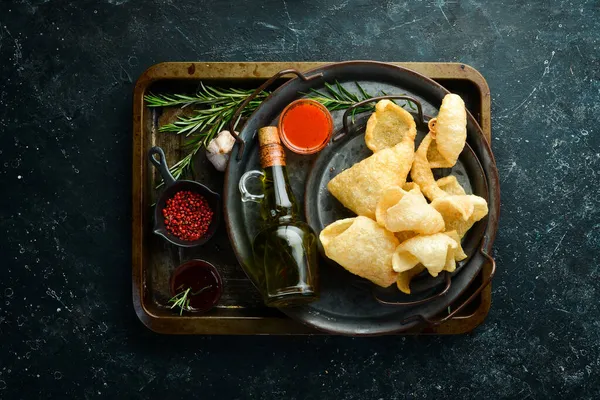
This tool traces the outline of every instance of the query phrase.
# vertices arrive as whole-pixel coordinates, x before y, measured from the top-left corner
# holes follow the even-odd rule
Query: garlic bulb
[[[208,159],[214,166],[217,170],[223,172],[226,168],[230,154],[235,143],[235,139],[228,130],[223,130],[214,138],[210,141],[206,149],[206,154]]]

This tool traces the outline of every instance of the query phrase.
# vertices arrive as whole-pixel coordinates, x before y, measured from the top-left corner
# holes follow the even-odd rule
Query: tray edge
[[[285,318],[262,317],[258,318],[225,318],[230,324],[247,323],[254,329],[244,329],[236,332],[226,331],[217,318],[203,318],[203,333],[194,327],[195,331],[191,332],[184,328],[181,332],[166,331],[163,326],[172,318],[156,316],[146,309],[143,302],[144,284],[142,271],[144,254],[143,243],[144,232],[142,218],[145,201],[143,194],[143,180],[145,165],[143,152],[145,141],[143,134],[143,120],[144,114],[143,95],[150,84],[161,79],[218,79],[224,77],[218,73],[224,67],[232,68],[236,63],[242,73],[238,78],[255,79],[266,79],[281,69],[294,67],[304,71],[332,62],[163,62],[151,66],[139,76],[134,89],[133,108],[132,214],[132,294],[135,312],[142,323],[151,330],[157,333],[178,334],[212,334],[221,335],[266,334],[292,335],[301,334],[323,334],[308,327]],[[489,144],[491,145],[491,98],[489,86],[481,73],[472,66],[462,63],[402,62],[390,62],[416,71],[433,79],[462,79],[470,81],[478,88],[481,98],[480,125]],[[491,307],[491,284],[481,292],[482,304],[477,311],[469,316],[455,318],[438,326],[429,328],[430,332],[406,332],[401,335],[423,334],[428,335],[448,335],[468,333],[478,327],[486,318]],[[281,332],[279,328],[288,329],[292,323],[300,332]],[[169,70],[176,66],[177,74],[169,74]],[[185,318],[186,322],[196,323],[195,318]],[[464,324],[465,320],[473,321],[473,324]],[[206,323],[212,319],[218,323]],[[171,317],[180,321],[182,317]]]

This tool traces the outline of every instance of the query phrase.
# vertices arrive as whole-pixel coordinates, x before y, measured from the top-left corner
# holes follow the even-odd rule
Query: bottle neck
[[[295,220],[298,214],[298,209],[296,201],[290,185],[286,167],[279,165],[264,168],[265,174],[265,198],[263,202],[263,218],[268,221],[273,222],[289,222]]]
[[[298,207],[291,188],[287,174],[285,152],[281,143],[277,128],[268,126],[260,129],[258,133],[260,157],[261,166],[263,167],[265,175],[263,182],[265,196],[262,202],[262,208],[261,212],[263,219],[269,223],[273,223],[290,222],[297,218],[298,212]]]

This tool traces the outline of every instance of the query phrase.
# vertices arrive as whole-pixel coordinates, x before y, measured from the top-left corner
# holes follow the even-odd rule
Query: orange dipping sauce
[[[333,121],[331,115],[325,106],[313,100],[307,99],[300,99],[289,104],[282,113],[279,122],[279,130],[282,141],[287,148],[296,153],[303,154],[312,154],[317,152],[327,145],[331,137],[333,129]]]

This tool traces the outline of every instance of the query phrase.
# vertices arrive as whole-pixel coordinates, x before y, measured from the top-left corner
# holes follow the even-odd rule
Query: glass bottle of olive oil
[[[266,127],[259,130],[260,159],[263,171],[250,171],[261,176],[263,196],[247,195],[261,201],[261,230],[253,240],[253,250],[256,267],[264,269],[264,278],[265,282],[263,295],[266,305],[276,307],[286,307],[308,303],[318,298],[318,268],[317,239],[315,233],[308,224],[300,220],[298,206],[290,185],[285,160],[285,153],[276,127]],[[244,199],[245,185],[241,185],[242,194]],[[242,176],[242,184],[246,178]]]

